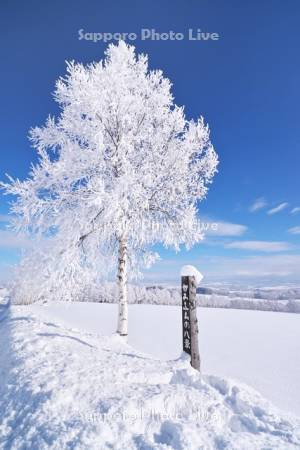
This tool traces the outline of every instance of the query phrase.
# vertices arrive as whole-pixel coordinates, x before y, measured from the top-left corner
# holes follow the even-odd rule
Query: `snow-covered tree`
[[[89,299],[98,288],[99,291],[99,271],[95,270],[96,264],[83,264],[81,252],[78,246],[74,246],[72,242],[62,241],[59,235],[42,240],[37,240],[33,243],[32,248],[24,252],[20,262],[14,269],[11,290],[12,302],[18,304],[30,304],[42,300],[50,301],[63,300],[63,301],[76,300],[81,301]],[[96,260],[101,264],[101,257]]]
[[[174,104],[169,80],[159,70],[149,71],[146,55],[135,55],[135,49],[121,41],[116,45],[110,45],[107,50],[105,60],[85,66],[72,62],[67,64],[67,76],[57,81],[54,97],[62,110],[58,118],[48,118],[44,127],[31,129],[31,140],[38,153],[38,163],[32,168],[26,181],[13,180],[3,185],[7,192],[18,196],[11,210],[16,215],[15,226],[17,230],[24,230],[34,235],[55,236],[61,244],[61,258],[65,258],[77,249],[81,252],[83,264],[99,261],[99,255],[109,255],[118,260],[119,310],[118,329],[119,335],[127,335],[127,273],[136,274],[141,261],[149,265],[157,256],[148,250],[152,244],[161,242],[178,250],[181,244],[191,246],[202,238],[201,230],[197,225],[197,202],[204,198],[217,166],[217,156],[209,139],[209,130],[202,117],[195,121],[186,119],[183,108]]]

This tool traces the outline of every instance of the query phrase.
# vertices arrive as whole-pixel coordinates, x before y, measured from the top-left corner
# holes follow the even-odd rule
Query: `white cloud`
[[[296,227],[289,228],[288,231],[289,233],[294,234],[300,234],[300,226],[294,226]]]
[[[300,212],[300,207],[294,207],[290,212],[291,214],[295,214]]]
[[[288,250],[292,248],[290,244],[286,242],[272,241],[256,241],[235,241],[225,244],[225,248],[238,249],[247,250],[251,250],[265,252],[279,252]]]
[[[190,256],[187,254],[182,258],[177,257],[170,259],[158,261],[150,270],[145,272],[145,277],[144,281],[154,283],[164,283],[180,285],[180,269],[183,264],[193,264],[204,276],[204,282],[217,281],[237,283],[257,283],[261,281],[270,283],[279,282],[294,282],[300,279],[300,254],[292,255],[282,253],[277,255],[264,255],[245,257],[204,256]]]
[[[32,242],[30,240],[27,236],[21,234],[17,234],[10,231],[4,230],[0,230],[0,249],[3,248],[13,248],[15,249],[28,248],[32,246]]]
[[[0,222],[2,222],[6,223],[10,221],[11,216],[4,214],[0,214]]]
[[[284,203],[281,203],[277,206],[267,211],[267,214],[272,215],[277,213],[288,207],[288,203],[286,202],[282,202]]]
[[[247,230],[247,226],[244,225],[221,221],[218,221],[214,222],[216,225],[216,229],[212,229],[210,228],[205,234],[209,236],[240,236],[244,234]]]
[[[0,289],[2,284],[5,285],[7,281],[9,281],[11,278],[13,274],[13,265],[3,264],[0,263]]]
[[[263,197],[259,197],[261,198],[257,198],[249,208],[249,211],[253,213],[263,208],[267,205],[267,203]]]
[[[258,279],[261,278],[269,278],[270,280],[283,279],[291,279],[295,280],[300,278],[300,255],[291,255],[281,254],[279,255],[265,256],[251,257],[243,259],[241,258],[233,259],[235,258],[226,258],[219,260],[219,267],[222,275],[231,279],[235,277]]]

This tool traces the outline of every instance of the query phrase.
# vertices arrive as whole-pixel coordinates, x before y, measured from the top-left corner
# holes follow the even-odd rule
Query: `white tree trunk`
[[[118,271],[118,281],[119,301],[118,326],[117,333],[123,336],[128,336],[128,312],[127,289],[127,243],[126,239],[119,239],[119,248]]]

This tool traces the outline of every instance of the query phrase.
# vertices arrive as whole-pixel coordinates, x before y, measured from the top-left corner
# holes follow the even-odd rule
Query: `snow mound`
[[[213,376],[202,376],[190,366],[187,358],[183,356],[174,361],[160,361],[136,351],[116,336],[107,337],[67,328],[47,318],[47,312],[33,313],[30,306],[5,306],[0,323],[0,365],[1,371],[0,398],[0,448],[14,450],[24,449],[39,450],[47,449],[60,450],[68,449],[89,450],[174,449],[178,450],[215,449],[242,450],[263,449],[295,449],[300,447],[300,419],[282,414],[253,390],[243,384]]]
[[[196,283],[198,286],[203,278],[203,276],[194,266],[190,265],[186,265],[182,267],[181,272],[181,276],[194,276],[195,278]]]

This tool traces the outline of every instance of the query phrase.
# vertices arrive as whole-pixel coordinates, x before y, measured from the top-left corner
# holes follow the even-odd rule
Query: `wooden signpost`
[[[198,326],[196,304],[196,283],[195,276],[181,276],[182,294],[182,324],[183,350],[191,356],[191,364],[193,368],[200,371],[200,359],[198,339]]]

